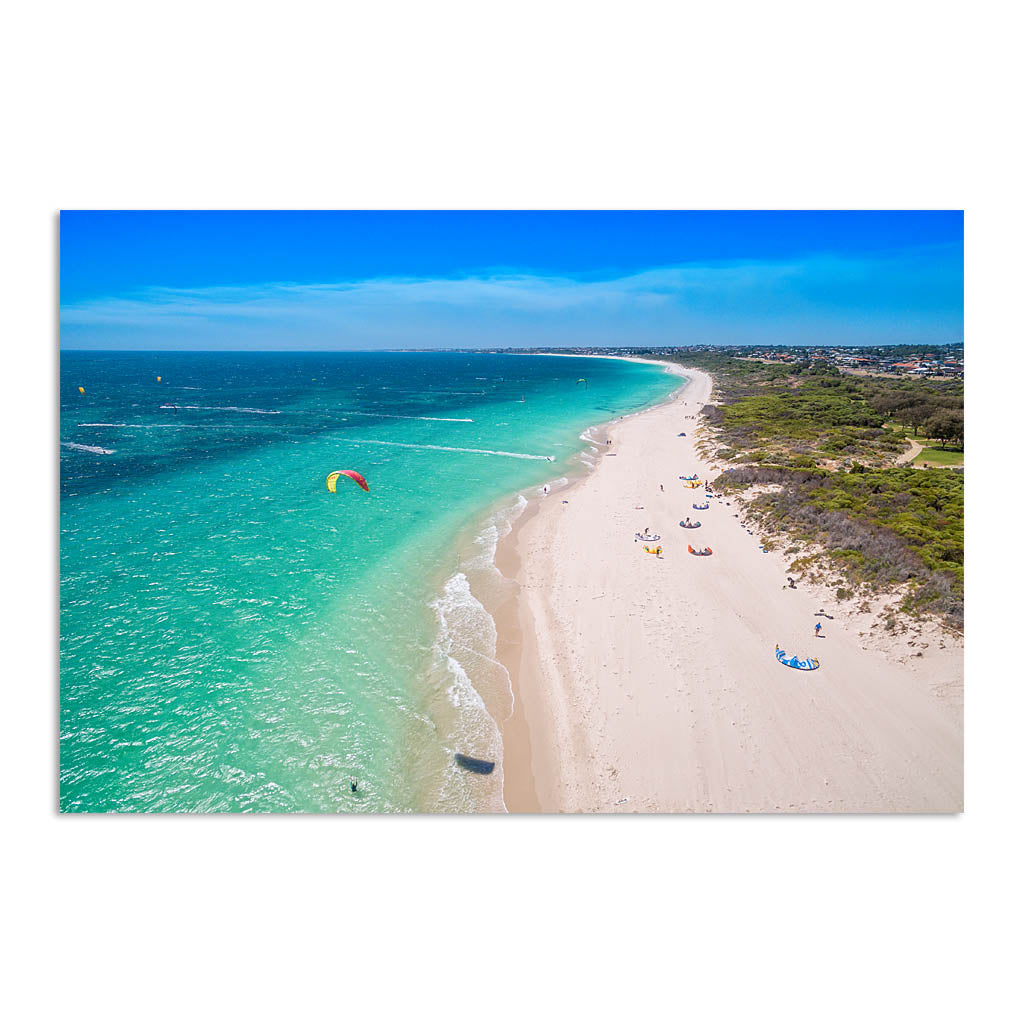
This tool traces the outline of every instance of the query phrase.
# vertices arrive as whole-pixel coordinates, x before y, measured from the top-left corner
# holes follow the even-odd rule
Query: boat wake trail
[[[389,418],[394,418],[426,421],[449,422],[458,422],[471,423],[475,420],[468,418],[455,418],[390,414],[373,412],[340,410],[343,415]]]
[[[554,461],[554,456],[539,455],[495,450],[478,449],[463,447],[455,447],[376,440],[336,438],[336,442],[357,445],[375,445],[400,447],[410,449],[416,449],[468,453],[496,456],[500,456],[531,460]]]
[[[255,408],[239,407],[213,407],[190,405],[178,405],[170,403],[165,403],[160,406],[161,409],[177,409],[207,411],[229,411],[253,414],[274,415],[280,415],[280,411]]]
[[[175,423],[153,423],[149,424],[131,423],[81,422],[76,425],[80,427],[105,428],[114,428],[134,430],[168,429],[183,430],[187,429],[233,431],[252,431],[258,428],[254,425],[238,425]],[[278,429],[260,425],[262,429]]]
[[[61,446],[74,450],[87,452],[100,455],[114,454],[117,450],[103,448],[98,446],[85,445],[72,442],[61,442]]]

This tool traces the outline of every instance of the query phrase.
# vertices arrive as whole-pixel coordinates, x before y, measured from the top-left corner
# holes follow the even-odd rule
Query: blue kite
[[[776,647],[776,658],[782,664],[795,669],[806,671],[812,671],[818,669],[820,665],[819,659],[815,658],[806,659],[802,660],[795,656],[787,657],[785,651],[780,648]]]

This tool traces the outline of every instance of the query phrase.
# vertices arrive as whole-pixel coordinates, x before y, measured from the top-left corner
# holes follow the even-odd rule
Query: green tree
[[[908,424],[914,428],[915,437],[926,421],[936,415],[937,411],[935,406],[929,402],[919,402],[898,413],[902,424]]]
[[[944,449],[948,442],[959,442],[962,446],[964,435],[964,420],[962,415],[946,410],[941,410],[924,422],[923,426],[926,436],[939,439]]]

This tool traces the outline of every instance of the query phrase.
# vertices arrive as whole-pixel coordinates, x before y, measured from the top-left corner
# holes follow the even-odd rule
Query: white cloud
[[[637,344],[697,341],[785,341],[778,331],[788,328],[797,342],[810,332],[837,332],[850,342],[888,341],[908,332],[946,332],[926,340],[957,340],[962,298],[947,255],[864,260],[821,257],[803,261],[692,265],[657,268],[600,280],[522,273],[494,273],[456,278],[388,278],[308,284],[277,283],[193,289],[151,288],[130,296],[88,300],[61,306],[62,342],[66,347],[210,347],[258,348],[393,347],[536,344]]]

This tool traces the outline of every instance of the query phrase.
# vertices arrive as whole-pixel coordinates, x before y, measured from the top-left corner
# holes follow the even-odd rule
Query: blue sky
[[[68,349],[348,349],[470,346],[734,344],[936,344],[963,340],[963,218],[961,212],[102,212],[70,211],[61,213],[61,345]]]

